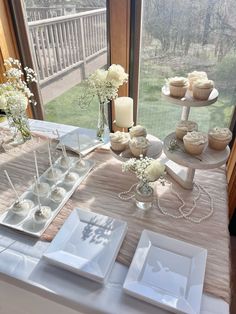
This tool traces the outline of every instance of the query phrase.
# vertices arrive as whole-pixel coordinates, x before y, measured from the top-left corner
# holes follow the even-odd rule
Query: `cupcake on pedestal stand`
[[[147,156],[154,159],[158,158],[161,154],[162,150],[162,141],[155,137],[151,135],[147,134],[146,128],[140,125],[133,126],[133,100],[128,97],[120,97],[115,100],[115,121],[113,122],[114,126],[119,128],[123,131],[119,131],[110,134],[111,151],[114,157],[123,162],[131,158],[139,158],[140,155]],[[126,129],[130,132],[125,132]]]
[[[227,160],[231,151],[227,145],[224,150],[218,151],[213,149],[207,145],[207,136],[196,131],[197,129],[197,124],[192,121],[187,123],[191,107],[197,107],[208,106],[216,102],[219,95],[217,89],[215,89],[212,81],[207,79],[206,73],[194,71],[188,75],[189,87],[183,97],[179,98],[172,96],[169,86],[165,85],[162,89],[162,96],[170,102],[180,106],[182,106],[181,123],[177,124],[176,132],[169,134],[164,140],[163,150],[168,159],[166,163],[166,170],[184,189],[192,189],[195,172],[195,169],[209,169],[216,168],[224,164]],[[188,134],[189,131],[193,131],[192,135]]]

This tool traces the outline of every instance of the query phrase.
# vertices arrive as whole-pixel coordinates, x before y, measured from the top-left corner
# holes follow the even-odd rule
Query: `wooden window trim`
[[[3,82],[4,80],[3,74],[5,71],[4,63],[4,59],[11,57],[18,59],[20,59],[19,56],[19,50],[18,48],[15,34],[10,10],[9,3],[7,0],[3,0],[1,1],[0,2],[0,82]],[[30,107],[31,106],[28,106],[27,111],[27,115],[32,118],[32,111]]]
[[[118,64],[122,65],[127,73],[129,73],[130,59],[130,53],[129,55],[130,47],[130,12],[131,0],[107,0],[108,14],[108,28],[109,32],[108,36],[109,40],[110,64]],[[129,96],[129,82],[119,88],[119,96]],[[120,129],[112,124],[115,119],[114,105],[112,102],[111,118],[110,125],[113,125],[112,129],[115,131]]]
[[[0,71],[0,77],[1,83],[3,80],[3,72],[5,71],[4,64],[4,59],[11,57],[15,58],[19,58],[19,54],[18,49],[16,43],[15,33],[14,32],[12,23],[10,13],[8,2],[7,0],[4,0],[0,1]]]
[[[30,38],[25,14],[25,5],[23,0],[16,1],[12,0],[8,0],[9,6],[11,13],[13,26],[15,30],[16,37],[20,59],[23,65],[35,69],[35,63],[33,54],[31,52],[30,42]],[[43,106],[42,98],[39,86],[38,84],[33,84],[30,87],[34,95],[34,98],[38,105],[31,107],[32,115],[35,118],[42,120],[44,119]]]

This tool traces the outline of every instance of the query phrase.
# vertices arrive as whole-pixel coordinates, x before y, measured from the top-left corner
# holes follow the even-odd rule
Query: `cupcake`
[[[204,79],[197,79],[193,84],[193,98],[197,99],[198,100],[208,100],[209,97],[214,87],[214,83],[212,80]]]
[[[146,137],[133,137],[129,142],[129,147],[131,152],[135,157],[139,157],[141,155],[146,156],[149,143]]]
[[[216,127],[209,131],[208,135],[208,139],[209,147],[216,150],[224,150],[231,140],[232,138],[232,132],[227,128],[222,128]]]
[[[186,151],[187,152],[192,155],[200,155],[203,151],[207,144],[207,135],[201,132],[192,131],[194,132],[189,132],[183,137],[184,147]]]
[[[179,121],[176,127],[176,137],[181,140],[183,140],[183,135],[184,137],[187,133],[188,132],[196,131],[198,130],[198,126],[196,122],[190,121],[186,121],[183,120]]]
[[[133,126],[130,130],[129,135],[130,133],[130,138],[137,137],[145,137],[147,136],[147,132],[146,128],[140,125],[135,125],[137,126]]]
[[[129,134],[122,132],[118,131],[114,133],[111,133],[110,136],[110,140],[111,146],[114,151],[116,151],[120,152],[125,150],[128,146],[129,138]]]
[[[189,84],[187,79],[183,77],[173,77],[168,79],[170,94],[170,96],[178,98],[180,98],[184,97],[188,88]]]
[[[193,83],[199,79],[208,79],[206,72],[200,71],[194,71],[190,73],[188,73],[189,91],[190,90],[192,90],[193,84]]]

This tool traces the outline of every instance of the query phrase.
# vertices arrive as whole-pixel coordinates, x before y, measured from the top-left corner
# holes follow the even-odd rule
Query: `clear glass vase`
[[[101,141],[105,143],[108,142],[109,138],[110,130],[109,131],[108,119],[107,114],[108,116],[107,109],[108,111],[107,105],[108,104],[104,102],[103,104],[102,101],[99,105],[98,121],[97,126],[97,138]]]
[[[6,113],[9,127],[11,131],[13,138],[13,140],[15,144],[19,144],[23,143],[28,140],[31,139],[31,132],[29,126],[29,122],[27,117],[25,111],[20,111],[16,113],[13,113],[9,110],[7,110]]]
[[[149,184],[142,181],[140,181],[140,183],[136,186],[135,195],[135,199],[136,205],[139,209],[146,210],[151,208],[153,204],[154,198],[154,191],[152,187]]]

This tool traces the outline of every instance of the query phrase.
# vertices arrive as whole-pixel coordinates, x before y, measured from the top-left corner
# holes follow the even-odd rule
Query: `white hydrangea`
[[[124,70],[123,66],[113,64],[107,69],[109,70],[100,69],[96,70],[88,79],[88,83],[90,87],[93,91],[93,95],[97,95],[100,103],[106,103],[111,100],[116,98],[118,95],[118,91],[119,87],[128,81],[128,75]]]
[[[121,65],[115,64],[114,64],[109,67],[107,77],[107,81],[111,82],[112,85],[117,88],[120,87],[124,83],[128,81],[128,75],[129,74],[125,73],[124,69]]]

